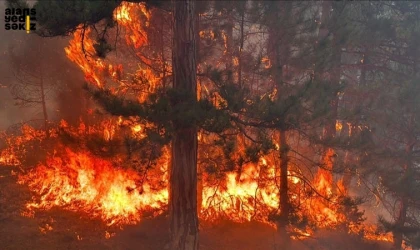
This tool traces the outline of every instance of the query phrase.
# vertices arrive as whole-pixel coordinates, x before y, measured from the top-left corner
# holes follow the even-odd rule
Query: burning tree
[[[348,108],[341,97],[351,95],[351,88],[339,82],[349,72],[342,70],[351,56],[342,52],[364,44],[346,40],[349,36],[336,32],[342,23],[350,22],[352,6],[340,3],[282,3],[272,2],[195,4],[191,1],[174,1],[172,6],[164,3],[157,8],[152,2],[142,3],[106,1],[101,7],[95,2],[67,2],[62,6],[46,1],[38,1],[39,11],[62,13],[67,7],[82,11],[82,16],[64,16],[54,22],[46,15],[40,15],[40,34],[53,36],[73,34],[73,38],[66,50],[67,57],[84,72],[88,91],[100,106],[90,114],[96,117],[94,125],[82,121],[75,127],[63,121],[56,128],[51,139],[57,145],[47,161],[19,179],[41,194],[40,200],[29,204],[29,207],[49,208],[55,205],[65,206],[69,209],[90,211],[110,224],[136,223],[149,211],[154,215],[164,213],[168,204],[171,224],[171,249],[198,249],[198,218],[212,221],[224,217],[236,221],[256,220],[276,226],[285,240],[312,235],[317,228],[333,228],[374,238],[374,229],[362,226],[362,214],[349,196],[349,188],[333,178],[340,164],[349,169],[362,169],[357,159],[340,162],[341,153],[354,156],[361,150],[371,156],[371,141],[360,142],[370,131],[373,122],[360,127],[361,132],[340,138],[344,120],[356,126],[357,114],[345,117]],[[416,160],[403,163],[404,169],[415,168]],[[382,126],[384,136],[394,132]],[[394,230],[396,245],[400,244],[398,232]],[[368,83],[366,70],[359,73]],[[174,26],[172,33],[168,22],[172,17]],[[403,216],[398,220],[401,227],[406,223]],[[379,111],[370,117],[383,117]],[[381,47],[379,40],[374,51]],[[415,110],[408,117],[414,117]],[[333,53],[326,52],[331,47]]]

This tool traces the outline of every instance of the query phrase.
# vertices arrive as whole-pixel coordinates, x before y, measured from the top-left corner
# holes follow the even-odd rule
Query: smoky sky
[[[4,14],[6,6],[5,1],[0,1],[0,13],[2,17],[0,23],[0,52],[2,60],[0,60],[0,130],[7,130],[15,125],[38,120],[42,117],[42,109],[39,104],[26,107],[17,106],[10,90],[17,80],[15,76],[16,72],[13,67],[10,60],[10,55],[11,51],[25,59],[29,47],[29,51],[32,45],[41,41],[45,52],[32,55],[34,65],[41,64],[46,65],[47,78],[51,79],[49,84],[55,87],[48,91],[47,98],[47,107],[49,120],[54,121],[61,119],[77,120],[82,111],[81,107],[77,107],[79,102],[75,102],[75,98],[81,98],[84,92],[82,88],[84,81],[82,72],[71,62],[67,58],[64,51],[71,37],[41,38],[34,34],[27,34],[23,31],[4,30]]]

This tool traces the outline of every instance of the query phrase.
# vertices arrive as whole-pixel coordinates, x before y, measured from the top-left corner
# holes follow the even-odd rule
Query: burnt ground
[[[21,214],[25,209],[25,203],[31,199],[32,195],[27,187],[16,183],[17,176],[12,174],[12,170],[19,171],[15,168],[0,166],[0,249],[57,250],[96,249],[139,250],[164,250],[169,237],[167,217],[163,216],[151,219],[145,219],[136,225],[126,226],[122,228],[108,227],[100,220],[91,218],[87,214],[72,212],[57,208],[47,211],[36,211],[33,217],[26,217]],[[278,238],[274,229],[266,225],[254,222],[239,224],[225,221],[217,224],[201,223],[200,230],[200,250],[286,250],[286,248]],[[386,245],[374,242],[364,242],[358,238],[354,238],[335,232],[321,232],[317,238],[303,241],[294,241],[287,249],[305,250],[332,249],[343,250],[358,249],[362,250],[389,249]],[[108,239],[104,236],[108,233],[114,236]]]

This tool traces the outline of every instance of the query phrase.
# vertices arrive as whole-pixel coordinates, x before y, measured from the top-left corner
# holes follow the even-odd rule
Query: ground
[[[161,216],[157,218],[145,219],[136,225],[125,226],[121,228],[113,227],[107,227],[101,220],[90,218],[88,214],[67,211],[61,208],[57,208],[47,211],[36,211],[33,217],[24,217],[21,212],[25,211],[25,203],[31,199],[32,195],[26,186],[16,183],[18,168],[0,166],[0,249],[11,250],[21,250],[25,249],[38,250],[60,250],[64,249],[73,250],[94,249],[139,250],[163,250],[168,240],[168,222],[166,216]],[[201,222],[200,229],[200,250],[286,250],[278,238],[274,229],[260,223],[252,222],[239,224],[225,221],[216,224],[212,223]],[[366,243],[354,238],[346,237],[333,232],[324,232],[316,239],[293,242],[289,249],[299,250],[332,249],[343,250],[358,249],[362,250],[385,249],[389,248],[378,243]],[[112,236],[107,239],[107,235]]]

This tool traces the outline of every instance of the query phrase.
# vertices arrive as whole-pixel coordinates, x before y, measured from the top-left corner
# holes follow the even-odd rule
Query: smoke
[[[61,119],[65,119],[72,123],[77,122],[86,110],[87,104],[84,97],[84,91],[82,87],[84,82],[83,76],[79,69],[68,60],[63,49],[68,45],[69,37],[45,38],[41,38],[34,34],[28,34],[22,31],[4,30],[4,18],[1,18],[0,25],[0,37],[2,37],[0,44],[0,52],[2,56],[2,60],[0,60],[0,130],[6,130],[18,124],[39,120],[42,116],[42,107],[39,105],[30,105],[27,107],[21,107],[17,105],[11,93],[11,87],[19,83],[16,77],[16,65],[11,64],[11,53],[20,57],[25,64],[33,65],[34,68],[38,65],[45,65],[45,78],[50,88],[46,91],[46,103],[49,121],[57,121]],[[0,13],[4,16],[6,5],[6,1],[0,1]],[[40,48],[40,53],[35,53],[36,47]]]
[[[9,92],[10,81],[12,80],[13,76],[11,73],[10,66],[5,58],[7,58],[8,53],[7,50],[9,46],[13,43],[17,36],[16,32],[7,32],[4,28],[4,18],[1,18],[0,25],[0,37],[2,37],[0,44],[0,52],[2,56],[3,60],[0,60],[0,131],[5,129],[12,124],[17,122],[19,119],[18,113],[18,109],[13,105],[13,100]],[[0,5],[0,12],[3,16],[5,9],[5,2],[1,0]]]

